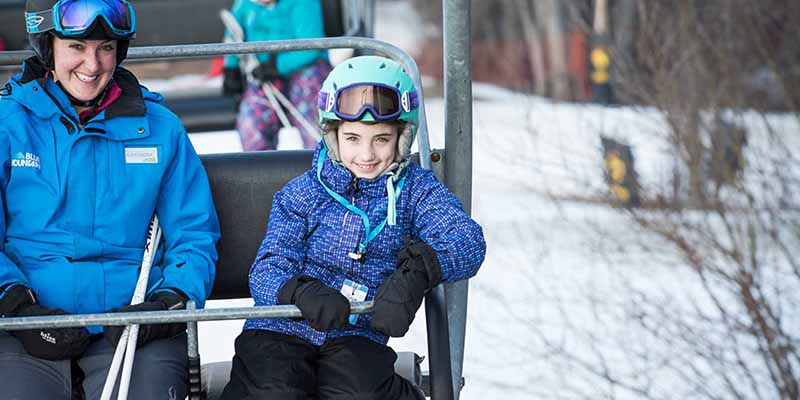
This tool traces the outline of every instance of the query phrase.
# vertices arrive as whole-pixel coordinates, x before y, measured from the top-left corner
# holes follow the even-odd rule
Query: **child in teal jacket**
[[[238,55],[225,56],[223,90],[226,95],[241,96],[237,126],[243,149],[247,151],[276,149],[278,144],[278,132],[282,126],[264,91],[265,84],[271,84],[286,97],[307,121],[315,121],[317,117],[316,108],[316,96],[331,67],[326,50],[305,50],[277,53],[261,53],[256,55],[258,65],[250,71],[244,71]],[[321,4],[320,0],[235,0],[231,11],[244,33],[244,41],[260,41],[320,38],[325,36]],[[313,148],[317,145],[314,133],[305,131],[302,124],[287,112],[290,122],[300,130],[304,148]]]

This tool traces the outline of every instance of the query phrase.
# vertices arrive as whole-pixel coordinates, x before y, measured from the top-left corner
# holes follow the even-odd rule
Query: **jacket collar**
[[[105,111],[105,117],[108,119],[116,117],[125,116],[141,117],[145,115],[146,109],[141,87],[135,76],[129,71],[119,66],[114,73],[114,79],[117,83],[122,91],[120,98],[109,106]]]
[[[145,101],[162,102],[162,97],[141,87],[133,73],[119,66],[113,76],[122,93],[115,102],[92,118],[87,124],[92,126],[91,132],[87,127],[87,133],[100,135],[116,140],[138,139],[149,136],[150,132],[149,124],[145,116],[147,108]],[[31,57],[23,62],[23,71],[9,81],[10,92],[9,97],[23,106],[39,118],[46,119],[65,114],[69,115],[74,121],[78,121],[78,116],[62,89],[48,76],[48,70],[38,57]]]
[[[357,178],[340,162],[333,162],[327,155],[323,165],[321,177],[327,186],[332,190],[348,199],[357,193],[365,194],[370,197],[383,197],[387,196],[386,183],[390,176],[385,173],[373,179]],[[312,164],[312,168],[316,178],[316,170],[321,150],[325,147],[324,142],[320,141],[317,146]]]

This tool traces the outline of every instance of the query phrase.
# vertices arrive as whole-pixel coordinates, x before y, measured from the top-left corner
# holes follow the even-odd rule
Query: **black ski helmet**
[[[26,0],[26,25],[28,29],[28,41],[40,59],[50,68],[54,67],[52,47],[52,36],[65,37],[54,29],[52,20],[52,9],[60,0]],[[117,40],[117,55],[116,60],[118,65],[126,58],[131,38],[135,38],[135,24],[130,35],[117,35],[107,23],[108,16],[102,18],[95,16],[91,26],[83,35],[70,35],[69,38],[92,39],[112,39]],[[117,6],[129,7],[128,1],[123,0],[105,0],[108,4],[121,3]],[[71,0],[75,3],[80,3],[82,0]],[[35,32],[31,33],[33,23]],[[133,14],[133,7],[128,8]],[[132,20],[135,15],[131,15]],[[44,25],[39,28],[39,24]]]

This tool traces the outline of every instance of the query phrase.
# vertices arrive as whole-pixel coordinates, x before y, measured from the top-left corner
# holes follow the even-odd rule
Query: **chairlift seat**
[[[201,159],[206,170],[220,223],[221,238],[217,246],[219,256],[213,288],[209,299],[214,300],[251,298],[247,276],[265,232],[274,194],[290,181],[310,168],[313,158],[313,150],[297,150],[293,151],[267,151],[201,155]],[[208,363],[201,366],[201,379],[202,389],[209,400],[217,399],[230,377],[231,361]],[[399,352],[395,367],[397,373],[419,386],[428,394],[428,388],[421,383],[427,382],[420,370],[421,357],[412,352]]]

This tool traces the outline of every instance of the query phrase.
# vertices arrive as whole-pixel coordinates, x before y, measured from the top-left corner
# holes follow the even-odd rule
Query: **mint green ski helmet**
[[[401,111],[394,119],[418,125],[418,107],[416,103],[417,91],[413,81],[400,64],[387,58],[376,56],[361,56],[346,60],[335,67],[330,73],[324,82],[319,97],[319,121],[322,126],[326,122],[343,119],[333,111],[338,90],[360,84],[372,84],[395,88],[402,97],[405,93]],[[370,122],[379,120],[369,111],[363,114],[360,121]]]
[[[335,135],[331,127],[331,122],[338,121],[384,122],[397,121],[405,123],[403,127],[398,145],[398,161],[407,158],[419,124],[419,95],[413,81],[400,64],[387,58],[376,56],[360,56],[345,60],[336,66],[324,81],[319,95],[318,104],[319,123],[324,133],[325,143],[332,158],[338,162],[338,149],[336,144]],[[338,112],[338,96],[343,89],[361,85],[373,85],[392,89],[398,96],[397,107],[398,111],[389,117],[375,115],[376,109],[367,105],[355,119],[347,119],[343,114]]]

